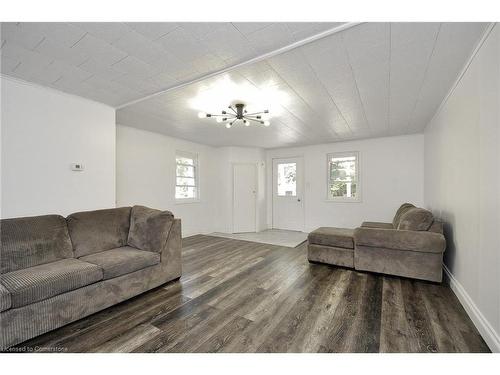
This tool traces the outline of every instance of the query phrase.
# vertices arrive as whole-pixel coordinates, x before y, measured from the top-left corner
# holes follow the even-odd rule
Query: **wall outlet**
[[[72,163],[71,166],[71,170],[74,171],[83,171],[84,169],[84,168],[83,164],[79,163]]]

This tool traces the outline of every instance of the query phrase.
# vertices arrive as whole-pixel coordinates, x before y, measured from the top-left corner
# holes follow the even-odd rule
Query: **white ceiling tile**
[[[348,61],[354,74],[355,79],[359,89],[367,89],[373,92],[376,92],[383,87],[378,86],[373,87],[378,77],[386,87],[383,92],[388,92],[389,78],[389,62],[391,53],[390,30],[389,24],[384,24],[376,23],[369,27],[365,24],[358,27],[355,36],[348,33],[345,34],[343,40],[348,57]]]
[[[51,63],[44,67],[37,69],[31,77],[32,80],[40,84],[49,85],[61,78],[63,74],[71,70],[71,66],[65,63],[60,61],[55,60],[51,62]]]
[[[156,84],[153,80],[135,76],[131,74],[125,74],[112,81],[116,82],[126,87],[139,92],[145,95],[149,95],[160,90],[164,88]]]
[[[40,82],[35,78],[39,76],[39,72],[43,70],[45,66],[41,66],[36,60],[32,59],[25,59],[11,71],[18,77],[27,77],[31,81]]]
[[[390,75],[390,128],[406,127],[412,115],[418,96],[420,89],[422,86],[430,56],[433,50],[438,28],[433,29],[435,34],[419,40],[416,40],[409,35],[411,42],[404,43],[400,36],[396,36],[394,32],[394,27],[393,25],[392,39],[399,38],[399,42],[392,42]]]
[[[354,80],[369,127],[372,132],[381,132],[389,129],[389,117],[390,61],[390,31],[389,24],[375,23],[371,24],[365,24],[357,27],[355,32],[344,34],[343,42],[349,58]]]
[[[209,53],[193,60],[192,63],[195,69],[200,72],[210,72],[219,70],[224,68],[225,64],[224,60],[213,54]]]
[[[235,22],[231,23],[244,35],[247,35],[259,30],[260,30],[272,24],[273,23],[257,22],[240,22],[234,23]]]
[[[123,37],[127,34],[133,30],[124,23],[116,22],[81,22],[79,23],[73,23],[73,25],[91,34],[95,37],[103,40],[110,44],[112,44],[119,39]]]
[[[434,41],[440,26],[440,23],[426,22],[396,22],[391,24],[391,42],[394,49],[409,44],[414,44],[418,45],[422,42]]]
[[[351,49],[364,50],[369,50],[373,48],[377,48],[381,44],[386,45],[389,41],[390,24],[386,23],[365,23],[360,25],[340,34],[345,44],[351,47]]]
[[[350,129],[354,131],[365,131],[369,128],[369,124],[357,85],[356,79],[351,68],[349,57],[344,46],[339,37],[334,35],[323,39],[316,45],[313,43],[307,47],[305,55],[308,61],[316,73],[316,75],[323,84]],[[324,48],[329,40],[332,47],[328,48]]]
[[[443,23],[440,28],[436,43],[425,77],[420,93],[409,124],[409,129],[418,130],[422,130],[427,124],[427,120],[431,118],[460,72],[465,63],[472,53],[473,47],[479,40],[488,24],[482,23]]]
[[[72,69],[65,71],[60,78],[52,82],[50,86],[61,89],[66,91],[71,90],[74,88],[82,88],[82,82],[92,77],[92,74],[83,70],[76,68],[72,68]],[[86,94],[91,94],[87,89]]]
[[[158,61],[163,59],[167,53],[160,44],[153,42],[143,35],[135,31],[128,32],[114,42],[112,45],[130,55],[140,59],[148,63]]]
[[[131,23],[127,23],[127,25],[138,32],[142,34],[151,40],[155,40],[165,35],[179,27],[176,23],[168,22],[133,22]]]
[[[39,34],[34,34],[22,27],[20,23],[12,22],[2,22],[0,30],[1,32],[2,40],[6,40],[12,44],[18,45],[26,49],[32,49],[36,47],[43,39],[45,35]]]
[[[254,71],[242,72],[238,70],[239,73],[241,74],[253,84],[259,88],[263,88],[271,86],[282,85],[286,83],[279,74],[271,68],[265,71],[257,71],[259,70]]]
[[[123,72],[115,69],[111,66],[104,64],[100,61],[93,58],[90,58],[83,63],[78,66],[81,69],[90,73],[104,77],[106,77],[111,80],[113,80],[124,74]]]
[[[31,23],[21,23],[21,27],[27,31],[36,35],[41,35],[53,42],[68,48],[72,46],[83,37],[86,33],[84,30],[68,23],[60,22],[35,22]]]
[[[20,60],[5,56],[2,56],[1,62],[0,66],[2,74],[6,74],[7,75],[11,73],[16,66],[20,64]]]
[[[78,84],[88,79],[94,75],[82,69],[75,67],[64,67],[60,78],[52,83],[54,85],[58,85],[63,86],[69,88],[72,86],[70,85],[78,86]]]
[[[149,65],[135,57],[131,56],[128,56],[123,59],[112,65],[112,69],[125,73],[130,74],[141,77],[147,77],[152,76],[159,73],[158,68],[153,67]]]
[[[6,41],[2,46],[0,52],[2,59],[2,63],[4,57],[20,62],[25,58],[30,58],[33,51],[27,49],[19,45],[12,42]]]
[[[225,30],[228,25],[232,27],[231,23],[217,22],[180,22],[182,23],[177,23],[179,26],[195,38],[200,40],[206,38],[206,36],[218,31]]]
[[[3,46],[0,51],[2,58],[2,63],[4,56],[19,63],[19,66],[24,64],[24,67],[17,71],[17,74],[22,74],[21,72],[26,68],[31,67],[35,68],[37,66],[41,68],[45,67],[53,61],[53,59],[42,55],[34,51],[29,50],[15,44],[11,44],[8,40]]]
[[[210,52],[205,46],[183,29],[179,27],[166,35],[158,39],[157,42],[162,45],[167,52],[175,55],[179,59],[187,62],[200,57]]]
[[[178,81],[174,76],[173,78],[170,74],[162,72],[149,78],[152,81],[157,85],[162,88],[165,89],[175,85]]]
[[[257,52],[261,53],[265,53],[275,49],[278,49],[285,46],[293,43],[294,41],[290,32],[287,27],[285,23],[275,23],[264,28],[251,33],[251,34],[246,35],[246,37],[252,45]]]
[[[80,41],[71,47],[71,50],[100,60],[104,64],[111,65],[125,58],[127,54],[108,43],[91,35],[92,34],[86,34]]]
[[[225,24],[217,29],[201,38],[200,41],[203,45],[213,53],[225,60],[233,60],[240,61],[246,58],[254,57],[256,53],[245,37],[231,24]]]
[[[44,39],[36,48],[35,51],[40,53],[48,58],[52,58],[56,59],[61,60],[74,66],[78,66],[90,58],[89,54],[83,52],[75,49],[66,47],[58,44],[48,39]]]

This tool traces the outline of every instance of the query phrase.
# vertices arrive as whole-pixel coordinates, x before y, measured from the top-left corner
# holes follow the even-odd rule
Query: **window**
[[[278,196],[291,196],[293,197],[297,195],[296,183],[297,165],[294,161],[293,163],[279,163],[277,166],[277,192]]]
[[[328,155],[328,184],[327,188],[328,194],[328,200],[339,201],[360,201],[359,168],[359,156],[357,152],[347,152],[345,153],[334,153]]]
[[[177,152],[176,157],[176,175],[175,198],[178,200],[196,200],[199,198],[198,169],[198,159],[197,155],[183,152]]]

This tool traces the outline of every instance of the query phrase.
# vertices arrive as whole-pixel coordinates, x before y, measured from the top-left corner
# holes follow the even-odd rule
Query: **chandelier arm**
[[[260,123],[261,123],[261,120],[259,120],[252,118],[247,118],[247,120],[254,121]]]
[[[250,116],[253,115],[265,114],[269,113],[265,111],[262,111],[258,112],[244,114],[248,116],[249,114]]]
[[[233,114],[237,114],[237,112],[231,105],[227,107],[230,109],[235,113]]]
[[[223,117],[236,118],[236,116],[230,113],[226,114],[223,114],[211,115],[211,117]]]
[[[261,115],[245,115],[244,117],[250,118],[254,118],[258,119],[262,117]]]

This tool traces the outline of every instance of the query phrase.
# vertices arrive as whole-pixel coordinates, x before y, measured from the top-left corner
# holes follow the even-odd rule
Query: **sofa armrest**
[[[161,259],[160,257],[162,263],[167,262],[181,262],[182,239],[181,228],[181,219],[174,219],[166,242],[161,252]]]
[[[425,231],[414,231],[390,229],[362,228],[355,228],[354,235],[355,246],[362,246],[383,248],[401,250],[435,253],[441,253],[445,251],[446,243],[444,236],[442,234]]]
[[[133,206],[130,215],[130,227],[128,237],[127,244],[140,250],[161,253],[169,236],[174,220],[173,214],[169,211],[162,211],[142,206]]]

